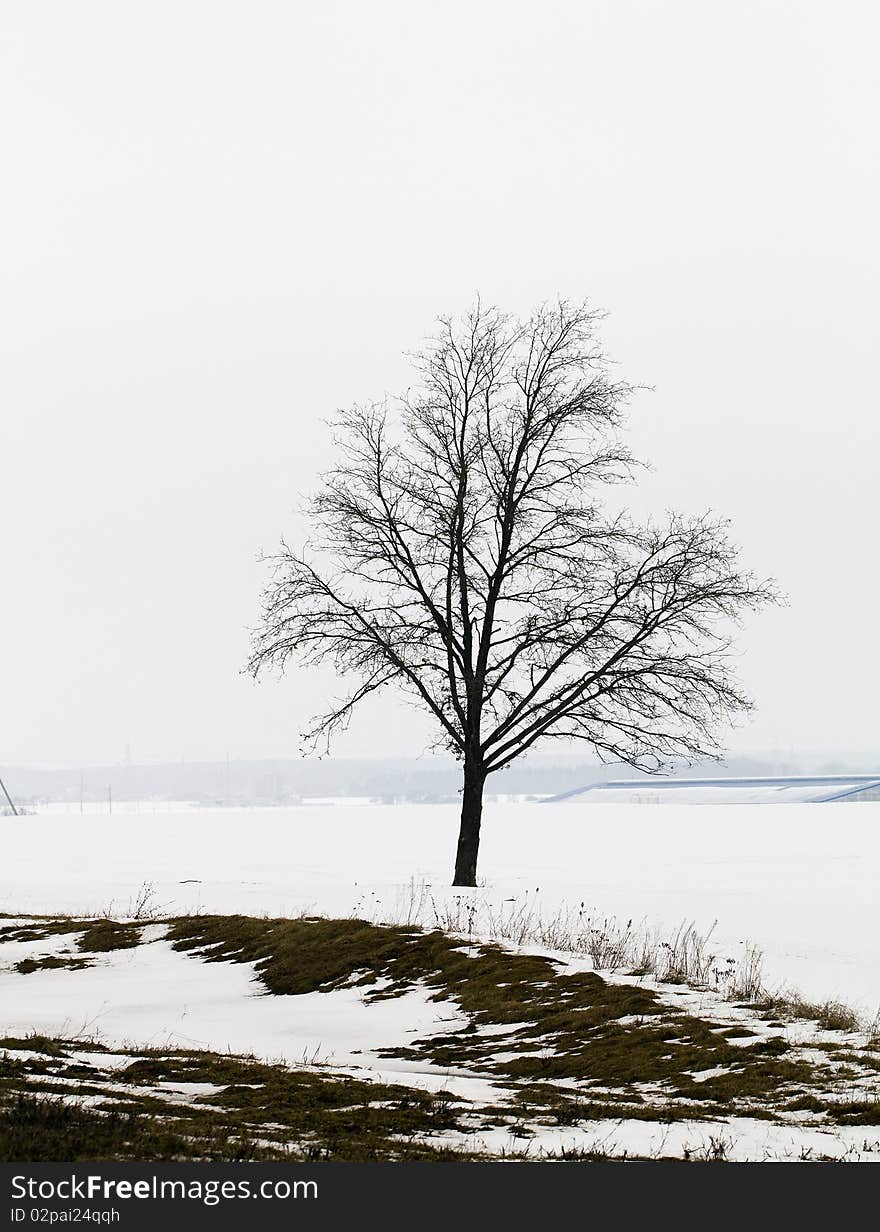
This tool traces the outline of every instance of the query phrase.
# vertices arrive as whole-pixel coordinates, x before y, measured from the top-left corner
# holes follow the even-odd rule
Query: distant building
[[[546,803],[572,802],[646,804],[804,803],[880,801],[880,776],[856,775],[696,779],[658,777],[593,783],[549,798]]]

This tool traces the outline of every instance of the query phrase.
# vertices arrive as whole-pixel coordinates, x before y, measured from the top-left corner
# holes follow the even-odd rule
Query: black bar
[[[66,1164],[0,1163],[0,1227],[18,1228],[79,1226],[81,1232],[110,1227],[133,1232],[245,1228],[250,1232],[275,1229],[339,1227],[390,1229],[444,1227],[451,1232],[478,1227],[481,1213],[491,1214],[491,1227],[529,1227],[535,1232],[564,1232],[568,1228],[711,1227],[725,1211],[748,1226],[758,1211],[762,1227],[776,1209],[790,1223],[803,1213],[812,1227],[825,1209],[830,1217],[872,1209],[879,1174],[861,1164],[754,1164],[649,1162],[493,1163],[150,1164],[89,1162]]]

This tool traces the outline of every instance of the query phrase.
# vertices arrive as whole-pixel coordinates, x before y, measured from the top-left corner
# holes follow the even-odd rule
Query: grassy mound
[[[357,987],[367,1005],[418,989],[456,1010],[456,1027],[373,1054],[420,1069],[474,1076],[488,1081],[490,1094],[479,1102],[369,1078],[370,1057],[354,1074],[313,1065],[291,1066],[208,1052],[129,1050],[36,1036],[0,1039],[0,1154],[7,1159],[444,1159],[477,1157],[479,1134],[497,1130],[525,1143],[544,1129],[587,1130],[598,1122],[722,1123],[736,1117],[810,1128],[880,1126],[878,1041],[828,1037],[852,1027],[845,1015],[827,1013],[812,1040],[788,1031],[785,1019],[798,1009],[779,1002],[748,1010],[707,998],[701,1014],[679,990],[646,988],[635,976],[607,979],[578,963],[464,940],[446,932],[347,919],[270,919],[205,915],[163,921],[163,939],[193,962],[250,964],[265,996],[290,998],[293,1015],[297,996]],[[61,919],[16,923],[0,929],[0,941],[65,940],[62,953],[34,954],[13,969],[27,979],[53,978],[57,966],[73,981],[83,965],[112,964],[113,951],[153,944],[157,931],[144,940],[143,923]],[[563,1158],[593,1158],[593,1153],[565,1146]]]

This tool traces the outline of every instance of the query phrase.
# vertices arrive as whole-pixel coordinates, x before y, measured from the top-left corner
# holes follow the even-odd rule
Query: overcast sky
[[[475,295],[518,313],[560,294],[609,310],[604,339],[621,377],[654,387],[633,403],[632,446],[656,466],[637,506],[727,513],[748,565],[777,577],[791,605],[760,617],[742,636],[741,676],[760,706],[752,724],[731,739],[734,749],[878,749],[878,241],[878,16],[872,3],[567,0],[366,3],[0,2],[2,292],[0,296],[0,764],[135,759],[295,755],[298,730],[329,681],[301,675],[259,685],[240,675],[263,576],[256,552],[302,533],[294,508],[330,455],[323,419],[337,407],[404,388],[409,379],[404,352],[418,346],[438,313],[465,310]],[[345,755],[421,752],[429,727],[389,700],[375,705],[337,747]]]

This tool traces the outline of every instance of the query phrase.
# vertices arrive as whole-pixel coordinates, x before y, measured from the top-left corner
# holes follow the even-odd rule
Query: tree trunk
[[[453,886],[475,887],[477,860],[479,846],[483,790],[486,774],[481,765],[474,765],[465,760],[464,783],[460,826]]]

